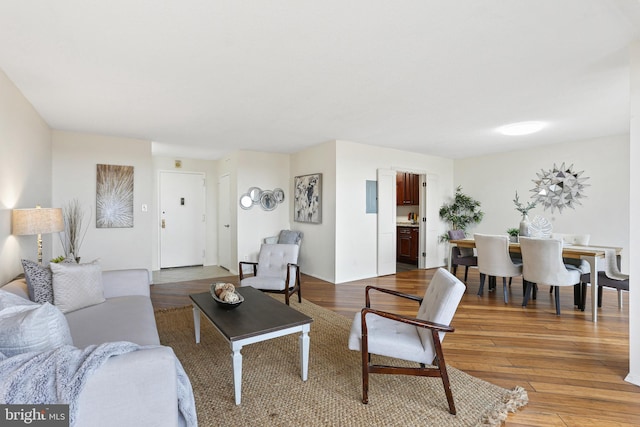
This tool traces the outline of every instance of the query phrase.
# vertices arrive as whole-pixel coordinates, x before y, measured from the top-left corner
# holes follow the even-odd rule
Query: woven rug
[[[359,352],[350,351],[347,346],[351,320],[304,300],[302,304],[292,301],[291,306],[313,318],[310,335],[309,379],[304,383],[300,376],[298,334],[291,335],[249,345],[243,348],[242,403],[237,407],[234,402],[231,351],[228,344],[205,318],[201,322],[201,343],[195,345],[192,309],[187,307],[155,311],[161,343],[172,347],[190,378],[195,396],[199,426],[456,426],[501,425],[508,412],[514,412],[527,402],[526,391],[519,387],[509,390],[491,384],[448,366],[448,371],[457,411],[455,417],[449,413],[441,378],[386,375],[370,375],[369,404],[361,404],[361,357]],[[378,358],[379,363],[393,363],[390,359]]]

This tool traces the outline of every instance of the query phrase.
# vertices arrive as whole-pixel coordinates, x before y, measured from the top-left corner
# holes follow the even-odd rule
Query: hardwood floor
[[[561,316],[556,316],[553,297],[546,286],[541,286],[538,299],[530,302],[527,308],[522,308],[522,281],[515,278],[509,292],[509,304],[503,302],[501,279],[497,291],[478,296],[479,278],[476,268],[469,271],[468,289],[452,322],[457,331],[447,335],[443,344],[447,363],[470,374],[506,388],[521,385],[529,393],[529,404],[515,415],[509,415],[506,426],[640,426],[640,387],[624,382],[628,369],[628,294],[624,295],[625,308],[618,310],[616,292],[605,289],[598,324],[590,322],[590,298],[585,312],[574,309],[572,288],[561,288]],[[422,296],[434,270],[414,270],[393,275],[336,285],[303,275],[303,298],[350,318],[364,305],[364,286],[378,285]],[[209,290],[201,280],[176,284],[152,285],[152,300],[155,308],[189,305],[187,294]],[[377,294],[371,303],[375,308],[415,315],[416,304]],[[237,284],[237,275],[222,280]]]

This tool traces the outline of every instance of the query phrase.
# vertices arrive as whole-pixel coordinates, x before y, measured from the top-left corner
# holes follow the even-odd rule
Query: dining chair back
[[[559,286],[574,286],[580,284],[581,274],[578,270],[568,269],[563,262],[562,253],[562,241],[553,239],[544,239],[520,237],[520,245],[523,263],[523,279],[527,284],[522,306],[526,307],[533,284],[555,286],[556,315],[560,315],[560,309]]]
[[[503,291],[505,303],[508,303],[508,296],[506,278],[510,278],[522,275],[522,263],[517,264],[512,261],[509,252],[509,236],[480,234],[474,234],[475,243],[477,254],[478,267],[480,275],[480,286],[478,295],[482,295],[486,276],[493,277],[502,277],[503,281]]]
[[[473,267],[477,266],[477,259],[472,248],[460,248],[454,245],[451,249],[451,265],[453,274],[456,275],[458,266],[465,266],[464,283],[467,281],[469,267]],[[464,230],[455,229],[457,230],[449,230],[448,235],[450,240],[458,240],[465,239],[466,235]]]
[[[601,271],[598,271],[598,307],[602,307],[603,287],[609,287],[617,290],[618,298],[618,308],[621,309],[623,305],[622,291],[629,291],[629,275],[623,274],[620,269],[620,257],[614,249],[607,249],[605,252],[605,269]],[[591,282],[590,274],[586,274],[582,276],[582,282],[587,283]],[[586,297],[586,285],[582,291],[583,305],[584,305]]]

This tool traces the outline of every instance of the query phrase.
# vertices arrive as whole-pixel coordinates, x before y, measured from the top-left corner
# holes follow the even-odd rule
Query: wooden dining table
[[[592,322],[597,322],[598,312],[598,294],[597,289],[598,273],[598,259],[604,259],[606,249],[615,249],[617,256],[622,252],[622,247],[617,247],[594,245],[564,245],[562,255],[565,258],[586,260],[590,264],[591,294],[592,316]],[[452,240],[449,242],[451,246],[457,246],[461,248],[475,248],[475,243],[474,239],[462,239],[460,240]],[[520,244],[511,242],[509,245],[509,251],[512,253],[521,253]],[[448,261],[448,268],[451,272],[451,257],[449,254]]]

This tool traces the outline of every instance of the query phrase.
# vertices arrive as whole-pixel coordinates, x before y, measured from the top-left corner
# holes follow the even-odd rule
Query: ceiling
[[[460,158],[629,132],[629,63],[627,47],[640,37],[640,0],[405,0],[401,1],[361,0],[108,0],[0,0],[0,66],[53,129],[84,132],[152,140],[155,154],[216,159],[235,149],[290,153],[330,140],[343,140],[453,158]],[[496,134],[495,127],[522,120],[542,120],[550,124],[535,135],[515,137]]]

